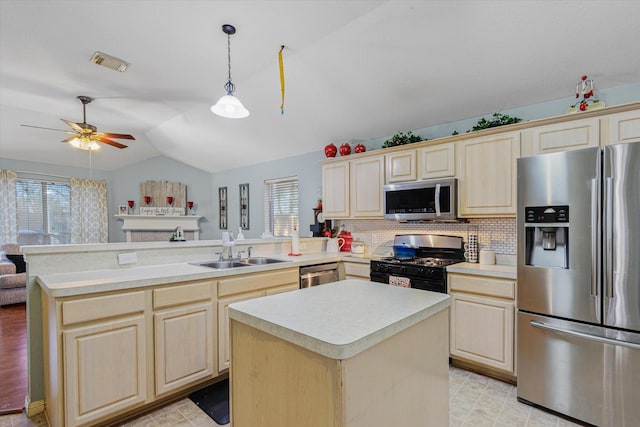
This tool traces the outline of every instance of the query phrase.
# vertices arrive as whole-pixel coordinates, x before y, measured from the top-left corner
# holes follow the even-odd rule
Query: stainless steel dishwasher
[[[338,269],[338,264],[334,262],[335,263],[329,263],[309,266],[300,268],[300,288],[307,288],[313,286],[334,282],[339,280]]]

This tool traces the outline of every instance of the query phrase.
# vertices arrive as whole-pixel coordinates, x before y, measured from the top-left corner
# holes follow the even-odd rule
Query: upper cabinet
[[[636,110],[609,115],[602,119],[603,128],[607,129],[606,138],[606,144],[626,143],[636,142],[640,142],[640,110]]]
[[[383,218],[384,155],[380,155],[323,164],[323,214],[326,219],[362,218]]]
[[[380,151],[387,154],[367,153],[323,162],[323,196],[324,216],[328,219],[366,218],[377,219],[383,218],[383,184],[452,177],[458,178],[458,216],[463,217],[512,217],[516,215],[516,159],[521,157],[614,144],[640,141],[640,102],[602,109],[515,124],[501,128],[489,129],[478,132],[481,136],[473,133],[420,142],[406,146]]]
[[[414,181],[417,179],[416,166],[416,150],[404,150],[399,152],[390,153],[385,156],[386,162],[386,183],[390,183],[410,181]]]
[[[522,151],[522,157],[547,153],[594,147],[598,147],[600,140],[600,129],[598,116],[586,119],[574,120],[568,122],[556,123],[523,130]]]
[[[384,156],[374,156],[350,161],[351,175],[351,186],[350,190],[351,194],[351,217],[356,218],[383,218],[383,196],[384,174]]]
[[[509,132],[464,140],[459,142],[457,155],[458,159],[459,199],[459,216],[464,217],[492,217],[515,216],[516,212],[516,161],[520,154],[520,131]]]
[[[323,193],[323,213],[326,219],[341,218],[348,218],[350,213],[350,200],[349,161],[342,161],[323,165],[322,169]]]
[[[434,145],[418,149],[418,179],[427,179],[449,177],[455,176],[455,144],[452,142],[448,143]]]

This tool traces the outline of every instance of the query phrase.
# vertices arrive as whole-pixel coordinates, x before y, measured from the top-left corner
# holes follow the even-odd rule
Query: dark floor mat
[[[197,406],[210,416],[215,422],[221,425],[228,424],[230,420],[229,411],[229,381],[227,379],[192,393],[189,395],[189,399],[194,402]]]

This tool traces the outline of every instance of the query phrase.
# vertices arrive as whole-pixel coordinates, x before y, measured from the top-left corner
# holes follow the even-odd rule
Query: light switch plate
[[[118,257],[118,261],[119,265],[128,264],[133,264],[137,263],[137,253],[133,252],[134,253],[127,253],[119,254]]]

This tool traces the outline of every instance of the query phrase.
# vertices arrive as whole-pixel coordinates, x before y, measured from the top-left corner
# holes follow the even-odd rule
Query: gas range
[[[445,267],[449,265],[464,261],[463,241],[461,237],[436,235],[397,235],[394,239],[394,252],[402,253],[402,257],[386,258],[371,261],[370,276],[371,281],[404,287],[408,287],[444,293],[447,293],[446,272]],[[407,258],[407,252],[413,253],[413,257]]]

